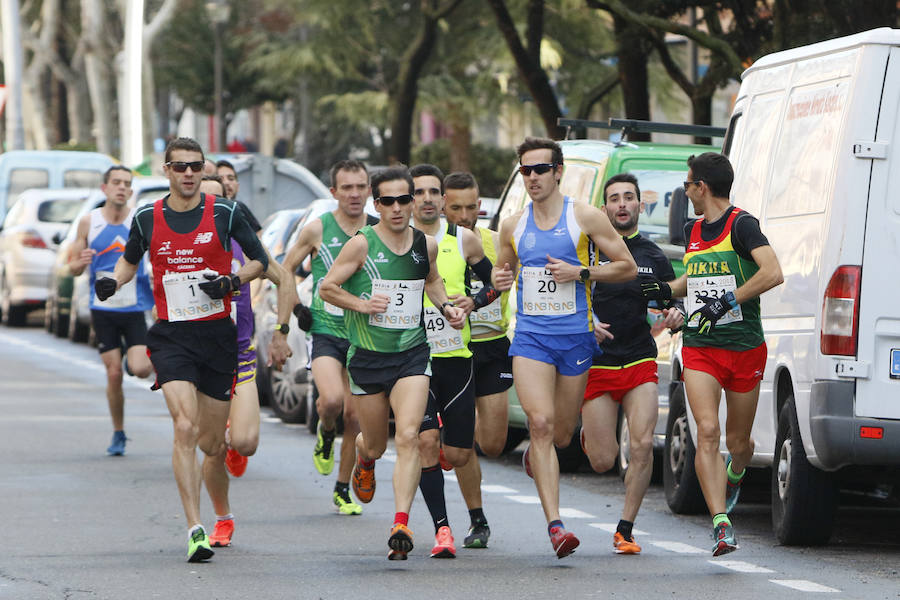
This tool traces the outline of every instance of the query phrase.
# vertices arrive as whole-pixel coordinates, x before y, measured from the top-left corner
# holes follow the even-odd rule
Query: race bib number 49
[[[387,312],[375,314],[369,316],[369,325],[392,329],[409,329],[419,326],[421,322],[422,304],[422,298],[424,290],[424,280],[387,280],[377,279],[372,281],[372,295],[380,294],[389,297]]]
[[[199,288],[199,284],[206,280],[202,276],[213,271],[206,270],[200,271],[165,274],[162,279],[166,300],[169,321],[184,321],[195,320],[224,313],[224,303],[222,299],[214,300]]]
[[[427,338],[432,354],[437,354],[461,349],[464,347],[461,331],[452,328],[440,312],[435,307],[427,307],[425,310],[425,326]]]
[[[736,288],[735,275],[719,275],[721,276],[697,277],[688,277],[687,282],[687,296],[685,300],[686,310],[689,316],[706,305],[705,298],[719,299],[729,292],[734,292]],[[741,308],[739,304],[717,321],[716,325],[722,325],[743,320]],[[699,314],[687,323],[687,327],[698,328]]]
[[[564,315],[576,313],[575,281],[560,283],[555,281],[550,271],[542,267],[522,267],[523,297],[522,304],[524,315]]]

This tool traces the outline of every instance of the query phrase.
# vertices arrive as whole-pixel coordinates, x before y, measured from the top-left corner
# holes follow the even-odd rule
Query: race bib
[[[453,328],[446,320],[437,308],[428,306],[425,310],[425,326],[427,338],[432,354],[437,354],[462,349],[464,346],[461,331]]]
[[[224,313],[224,303],[222,299],[214,300],[199,288],[199,284],[205,281],[203,275],[207,273],[216,274],[210,270],[175,273],[166,273],[162,278],[168,313],[168,320],[172,322],[195,320],[219,314]]]
[[[377,279],[372,281],[372,295],[379,294],[390,297],[387,312],[369,315],[369,325],[392,329],[409,329],[419,326],[421,322],[422,305],[422,297],[424,289],[424,280],[387,280]]]
[[[486,323],[488,324],[500,322],[502,319],[502,306],[501,299],[499,296],[495,300],[488,305],[474,311],[470,315],[470,323]],[[473,298],[484,286],[483,282],[479,280],[475,280],[471,282],[471,291]]]
[[[108,298],[104,301],[99,301],[95,293],[94,298],[96,307],[105,308],[114,308],[118,309],[135,306],[137,303],[137,279],[139,275],[135,275],[130,281],[119,288],[114,295]],[[113,278],[113,272],[103,271],[97,271],[96,276],[96,280],[104,277]]]
[[[686,311],[689,316],[706,305],[702,298],[721,298],[730,291],[733,293],[736,289],[735,275],[719,275],[721,276],[697,277],[688,277],[687,282],[687,296],[685,300]],[[716,325],[723,325],[743,320],[741,308],[739,304],[717,321]],[[696,315],[685,324],[692,328],[698,327],[699,315]]]
[[[327,302],[322,299],[323,307],[326,313],[338,317],[342,317],[344,313],[343,314],[343,309]],[[320,285],[322,280],[319,280]],[[318,294],[318,288],[317,290],[317,296]],[[321,299],[321,296],[318,297]]]
[[[575,281],[559,283],[554,280],[551,272],[543,267],[522,267],[523,297],[522,305],[524,315],[567,315],[576,313]]]

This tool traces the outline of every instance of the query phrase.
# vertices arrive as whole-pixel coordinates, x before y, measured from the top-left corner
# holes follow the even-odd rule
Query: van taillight
[[[844,265],[837,268],[829,282],[824,297],[820,346],[822,354],[856,356],[857,347],[859,312],[859,302],[861,279],[861,267]]]

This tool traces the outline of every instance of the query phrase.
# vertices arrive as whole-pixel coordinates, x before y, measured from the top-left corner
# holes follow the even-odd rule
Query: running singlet
[[[310,309],[313,317],[310,334],[324,334],[347,339],[348,334],[343,315],[343,309],[325,302],[319,295],[319,286],[342,248],[351,237],[347,235],[339,225],[332,212],[328,212],[319,217],[322,223],[322,241],[314,257],[311,261],[311,274],[313,278],[313,289],[312,300]],[[378,219],[368,214],[367,219],[367,226],[377,223]]]
[[[493,334],[505,334],[509,323],[508,290],[488,305],[472,312],[469,318],[472,335]],[[497,254],[492,235],[492,231],[478,226],[476,230],[481,237],[485,256],[495,265]],[[476,278],[471,280],[471,295],[475,296],[483,287],[484,283]]]
[[[153,297],[148,277],[146,260],[140,259],[135,277],[119,289],[116,294],[102,302],[97,299],[94,287],[96,279],[100,277],[112,277],[115,265],[124,252],[131,225],[132,216],[130,213],[120,225],[109,224],[103,216],[101,207],[91,211],[89,228],[87,240],[89,249],[95,250],[90,269],[90,309],[118,312],[135,312],[149,310],[153,305]]]
[[[424,299],[424,313],[426,334],[431,350],[432,357],[441,358],[456,357],[467,358],[473,356],[468,347],[471,337],[470,326],[467,320],[462,330],[454,329],[426,295]],[[455,294],[464,295],[468,267],[462,247],[462,236],[457,237],[457,225],[442,221],[442,230],[434,237],[438,243],[438,253],[436,261],[438,272],[442,277],[448,297]]]
[[[239,287],[239,295],[232,296],[231,309],[231,316],[237,327],[238,351],[244,351],[250,347],[255,325],[251,301],[250,283],[246,282]],[[235,273],[245,264],[247,259],[237,241],[231,239],[232,257],[231,272]]]
[[[425,234],[413,228],[413,241],[409,251],[401,255],[394,254],[381,240],[371,226],[367,225],[356,235],[364,235],[368,243],[368,253],[362,269],[353,275],[342,287],[354,295],[367,299],[376,293],[388,296],[390,300],[387,312],[372,315],[346,310],[344,314],[351,345],[371,351],[385,353],[398,353],[426,343],[423,315],[424,284],[429,271],[429,261]]]
[[[740,256],[735,250],[732,238],[734,221],[745,211],[734,207],[728,216],[722,233],[711,241],[703,241],[701,234],[703,219],[698,219],[693,225],[684,259],[687,276],[687,295],[685,299],[685,308],[688,316],[706,304],[701,298],[708,297],[718,298],[737,289],[758,271],[756,263]],[[760,302],[758,297],[740,304],[722,317],[708,333],[699,335],[697,317],[685,324],[684,345],[690,347],[714,347],[737,351],[752,349],[762,345],[764,339],[760,317]]]
[[[541,230],[535,225],[532,204],[528,204],[514,231],[512,244],[520,263],[520,268],[517,280],[517,317],[516,330],[553,335],[588,332],[593,331],[593,324],[589,308],[590,302],[590,291],[581,280],[562,283],[557,283],[546,268],[548,255],[571,264],[589,265],[589,239],[581,230],[575,218],[574,203],[566,196],[559,222],[550,230]]]
[[[220,300],[213,300],[199,288],[198,284],[206,281],[202,274],[213,272],[229,276],[231,272],[232,252],[225,250],[216,230],[214,218],[215,197],[204,193],[200,199],[204,206],[201,221],[195,230],[181,235],[170,229],[163,214],[163,198],[153,204],[153,227],[149,250],[154,282],[153,290],[159,319],[171,321],[193,321],[222,319],[230,316],[231,306],[230,293]]]

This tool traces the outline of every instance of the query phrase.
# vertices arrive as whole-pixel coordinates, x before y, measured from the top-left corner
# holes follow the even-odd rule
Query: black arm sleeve
[[[124,253],[124,257],[126,261],[133,265],[138,264],[146,251],[149,249],[149,244],[152,233],[153,214],[151,210],[142,210],[136,213],[132,221],[130,230]]]
[[[230,231],[231,237],[237,241],[247,258],[251,260],[256,260],[262,263],[264,270],[268,268],[268,257],[259,240],[244,216],[242,211],[238,210],[233,214]]]
[[[245,203],[241,201],[235,200],[235,202],[238,206],[243,214],[253,232],[255,233],[259,232],[262,228],[260,223],[250,209]]]
[[[744,259],[752,261],[751,251],[759,247],[770,245],[767,238],[761,231],[758,219],[748,213],[744,212],[736,217],[732,224],[732,242],[736,252]]]
[[[484,285],[474,298],[474,306],[476,310],[488,305],[501,295],[492,285],[491,281],[492,263],[485,255],[480,262],[470,266],[472,270],[476,275],[484,284]]]

